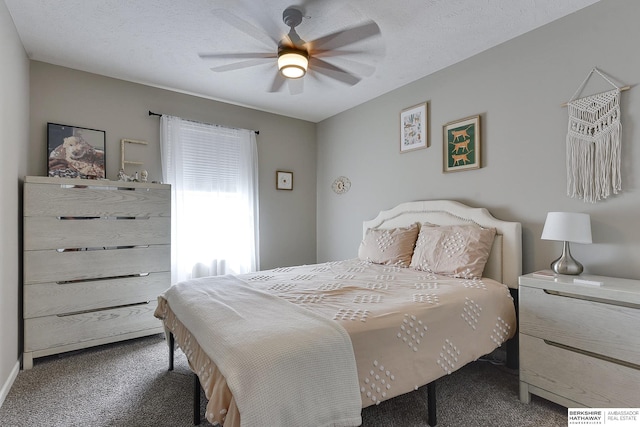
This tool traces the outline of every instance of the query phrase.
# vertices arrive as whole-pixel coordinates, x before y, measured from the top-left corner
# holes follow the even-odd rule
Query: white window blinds
[[[255,271],[259,266],[258,247],[258,221],[257,150],[254,131],[235,129],[185,120],[177,117],[162,115],[161,120],[161,151],[164,180],[172,185],[173,196],[172,207],[172,278],[174,282],[200,276]]]

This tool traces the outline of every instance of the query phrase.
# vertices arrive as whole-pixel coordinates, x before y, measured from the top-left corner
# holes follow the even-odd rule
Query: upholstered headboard
[[[453,225],[473,223],[483,227],[496,229],[496,234],[490,254],[483,275],[505,284],[514,289],[518,287],[518,278],[522,272],[522,238],[521,223],[504,221],[495,218],[484,208],[473,208],[456,201],[446,200],[434,200],[430,201],[419,201],[403,203],[391,209],[382,211],[373,220],[363,221],[363,234],[370,228],[391,228],[407,226],[417,222],[427,222],[440,225]]]

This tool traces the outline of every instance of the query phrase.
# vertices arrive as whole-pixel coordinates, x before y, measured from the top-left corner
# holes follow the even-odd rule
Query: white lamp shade
[[[563,241],[587,244],[592,243],[592,239],[590,218],[590,214],[565,212],[548,212],[542,234],[541,239],[548,240]]]
[[[277,62],[278,62],[278,67],[283,76],[287,78],[299,78],[305,75],[308,65],[308,57],[296,51],[286,51],[279,54]]]

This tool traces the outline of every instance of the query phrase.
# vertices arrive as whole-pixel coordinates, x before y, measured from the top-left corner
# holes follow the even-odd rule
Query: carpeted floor
[[[167,371],[168,350],[162,334],[144,338],[36,360],[32,370],[20,372],[0,411],[0,426],[172,426],[192,426],[192,378],[183,353],[176,351],[175,371]],[[499,426],[510,427],[525,427],[565,426],[567,422],[567,409],[534,396],[528,406],[519,402],[517,372],[485,362],[475,362],[438,381],[437,389],[438,407],[438,426],[445,427]],[[419,390],[363,410],[363,427],[427,427],[426,386]],[[211,425],[204,420],[204,399],[201,405],[203,426]]]

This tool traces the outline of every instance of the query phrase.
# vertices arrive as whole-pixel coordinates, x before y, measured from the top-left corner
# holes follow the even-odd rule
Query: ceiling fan
[[[215,72],[224,72],[251,67],[271,62],[277,66],[278,71],[275,75],[269,92],[276,92],[282,89],[285,82],[289,82],[290,93],[295,94],[302,92],[302,77],[308,74],[314,77],[322,75],[349,85],[355,85],[361,80],[361,76],[371,75],[376,70],[373,66],[351,60],[347,62],[357,68],[359,72],[349,71],[342,66],[333,64],[322,58],[359,54],[364,52],[357,50],[344,50],[343,47],[380,35],[380,29],[374,21],[369,20],[354,26],[335,31],[310,41],[303,40],[296,31],[296,27],[301,24],[305,17],[301,8],[292,5],[283,11],[282,20],[289,29],[288,34],[274,36],[224,9],[217,9],[214,13],[239,30],[252,37],[273,46],[273,50],[266,52],[242,52],[200,54],[201,59],[238,59],[242,61],[210,68]],[[272,33],[281,30],[272,28]]]

